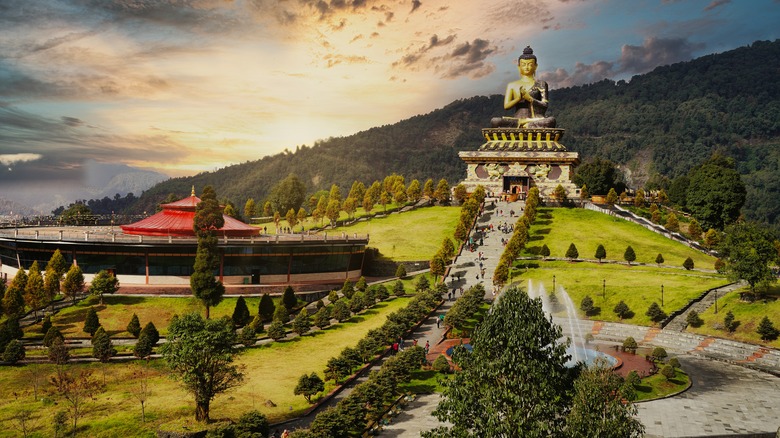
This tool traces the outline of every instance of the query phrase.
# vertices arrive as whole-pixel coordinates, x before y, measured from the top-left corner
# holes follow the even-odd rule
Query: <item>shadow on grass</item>
[[[536,235],[538,236],[530,236],[528,239],[528,241],[539,241],[544,240],[544,236]]]
[[[533,234],[536,235],[548,235],[551,231],[553,229],[549,228],[544,228],[536,230],[535,230]]]
[[[126,295],[120,296],[108,295],[104,295],[104,303],[113,305],[117,304],[132,305],[137,305],[142,303],[146,301],[146,297],[130,296]]]
[[[651,393],[653,388],[651,387],[653,386],[645,385],[636,385],[635,387],[636,391],[641,392],[647,394]]]
[[[538,263],[532,262],[525,262],[523,263],[519,263],[515,265],[516,268],[521,269],[536,269],[540,267]]]
[[[586,316],[591,317],[600,315],[602,311],[601,307],[593,307],[592,310],[586,313]]]
[[[436,390],[436,386],[434,385],[423,383],[418,384],[409,384],[404,386],[404,390],[417,394],[433,394]]]

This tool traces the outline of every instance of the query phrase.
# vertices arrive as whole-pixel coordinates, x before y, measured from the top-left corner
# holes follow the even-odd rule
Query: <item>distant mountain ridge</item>
[[[748,188],[748,201],[743,210],[748,217],[777,226],[780,212],[780,111],[780,45],[779,41],[763,41],[727,52],[659,68],[647,74],[636,76],[629,82],[604,80],[593,84],[550,91],[550,114],[557,118],[559,127],[566,129],[563,144],[586,160],[599,156],[619,163],[627,175],[629,186],[639,188],[651,179],[660,183],[684,174],[717,151],[735,158]],[[358,180],[368,183],[394,172],[405,175],[407,183],[413,179],[445,178],[453,184],[465,177],[465,167],[457,155],[459,151],[477,149],[483,142],[480,129],[488,126],[491,117],[504,114],[501,95],[461,99],[429,113],[343,137],[331,138],[271,156],[190,177],[171,179],[146,190],[133,210],[150,212],[170,193],[185,197],[192,187],[214,186],[220,198],[227,198],[241,207],[248,198],[262,201],[275,183],[290,173],[296,173],[312,192],[337,184],[343,188]]]

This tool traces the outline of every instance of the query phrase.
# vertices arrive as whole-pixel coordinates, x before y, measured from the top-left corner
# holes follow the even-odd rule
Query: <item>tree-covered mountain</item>
[[[779,41],[759,42],[727,52],[659,68],[626,82],[605,80],[594,84],[555,90],[550,93],[550,112],[566,132],[563,142],[569,150],[579,151],[583,160],[601,157],[620,163],[630,188],[639,188],[646,184],[663,185],[705,161],[715,152],[734,158],[747,186],[748,198],[743,211],[748,217],[777,227],[780,210],[780,80],[780,45]],[[135,205],[134,211],[151,211],[172,192],[183,197],[195,186],[213,185],[221,199],[228,199],[240,206],[249,198],[262,201],[276,182],[293,172],[306,183],[309,193],[328,188],[333,184],[348,188],[355,179],[368,184],[395,171],[408,179],[446,178],[452,183],[465,178],[465,166],[457,156],[459,151],[476,149],[484,142],[479,129],[488,126],[491,117],[503,115],[502,96],[480,96],[456,101],[440,109],[389,125],[374,128],[348,136],[324,140],[275,155],[191,177],[170,179],[146,191]]]

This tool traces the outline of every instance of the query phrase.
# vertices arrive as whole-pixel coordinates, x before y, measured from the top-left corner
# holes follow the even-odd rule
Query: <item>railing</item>
[[[648,219],[640,217],[635,214],[616,205],[614,207],[615,210],[600,207],[588,201],[584,206],[585,209],[596,211],[626,220],[634,223],[663,236],[681,243],[693,249],[697,250],[706,254],[716,256],[714,251],[709,250],[697,242],[691,240],[679,233],[669,231],[661,225],[652,223]]]
[[[169,243],[196,244],[198,240],[194,237],[168,236],[148,236],[123,234],[116,226],[113,230],[108,227],[84,227],[80,228],[12,228],[0,229],[0,238],[20,240],[58,241],[73,242],[101,242],[124,243]],[[263,235],[247,237],[219,237],[220,243],[241,243],[245,244],[264,243],[326,242],[369,241],[369,235],[341,232],[342,233],[292,234]]]

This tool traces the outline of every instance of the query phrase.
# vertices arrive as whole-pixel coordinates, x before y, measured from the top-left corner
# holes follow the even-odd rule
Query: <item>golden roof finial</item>
[[[195,189],[193,184],[191,192],[191,196],[195,196]]]

